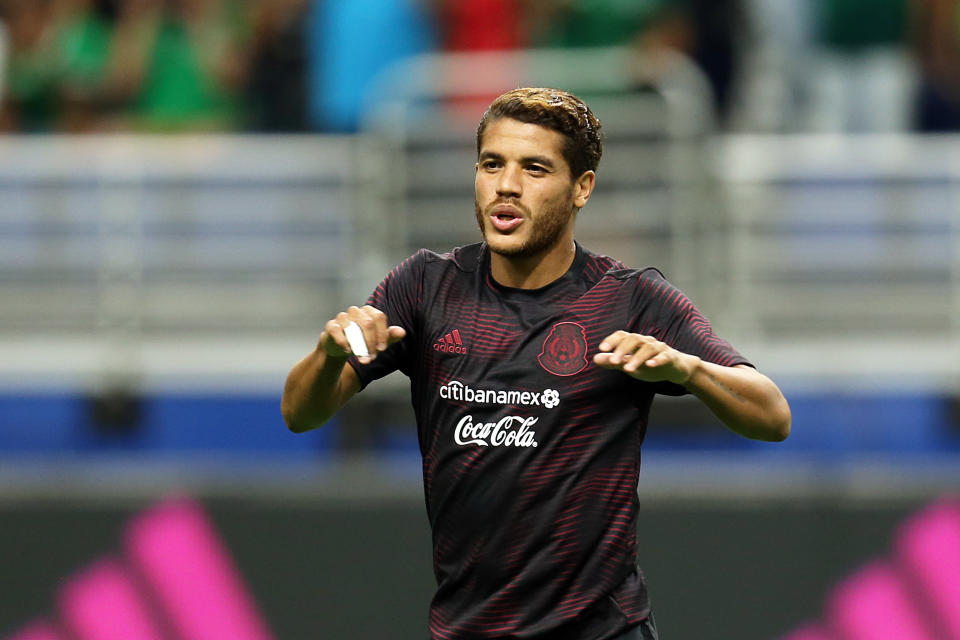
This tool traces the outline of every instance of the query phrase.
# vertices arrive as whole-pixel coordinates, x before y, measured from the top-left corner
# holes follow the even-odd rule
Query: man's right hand
[[[345,358],[353,354],[344,331],[351,322],[356,323],[361,330],[370,356],[363,356],[358,358],[361,363],[366,364],[372,361],[378,353],[383,351],[390,345],[404,338],[406,333],[402,327],[387,325],[387,317],[385,313],[371,306],[367,305],[361,308],[352,305],[347,311],[339,313],[335,318],[327,322],[320,337],[319,346],[329,357]]]

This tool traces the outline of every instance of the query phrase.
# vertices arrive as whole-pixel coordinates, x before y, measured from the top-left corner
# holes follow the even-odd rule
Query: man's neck
[[[495,281],[504,286],[521,289],[538,289],[553,282],[565,274],[573,263],[576,255],[576,246],[571,237],[542,253],[531,256],[519,257],[510,257],[491,252],[491,272]]]

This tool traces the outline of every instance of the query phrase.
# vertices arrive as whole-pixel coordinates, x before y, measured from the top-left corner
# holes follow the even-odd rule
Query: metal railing
[[[389,266],[421,244],[442,250],[477,238],[468,194],[471,157],[461,149],[466,185],[437,177],[460,172],[460,161],[411,146],[403,190],[388,189],[391,155],[378,155],[376,141],[363,137],[247,138],[50,138],[0,139],[0,383],[6,387],[63,384],[95,385],[110,377],[147,384],[280,385],[288,368],[312,346],[325,320],[348,304],[361,302]],[[635,265],[658,264],[694,298],[722,333],[769,372],[823,388],[871,385],[952,389],[957,384],[960,338],[960,139],[939,137],[720,137],[701,141],[705,164],[675,166],[668,181],[635,179],[651,149],[612,134],[597,196],[584,211],[580,226],[583,243]]]
[[[0,142],[0,344],[4,345],[0,374],[11,384],[57,380],[83,383],[109,378],[131,381],[156,378],[201,377],[247,373],[254,377],[276,365],[269,352],[279,337],[304,334],[301,350],[306,351],[325,320],[356,291],[354,271],[345,267],[359,250],[363,233],[352,215],[358,179],[353,138],[320,137],[274,138],[202,136],[179,138],[137,137],[9,137]]]
[[[750,344],[790,375],[819,381],[824,385],[932,386],[954,390],[960,382],[960,145],[960,136],[730,136],[718,140],[716,166],[731,216],[726,235],[730,297],[716,318],[736,339]]]

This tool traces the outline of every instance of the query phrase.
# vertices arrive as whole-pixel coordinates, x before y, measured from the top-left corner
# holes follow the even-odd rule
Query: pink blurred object
[[[924,623],[922,616],[916,609],[901,579],[887,561],[877,561],[870,564],[840,584],[830,596],[827,606],[827,618],[830,628],[835,629],[838,635],[846,640],[946,640],[933,636]]]
[[[836,638],[818,625],[810,624],[799,629],[780,639],[782,640],[836,640]]]
[[[42,621],[37,621],[28,625],[7,640],[64,640],[56,631],[49,623]]]
[[[252,596],[248,592],[229,555],[202,509],[189,500],[169,500],[134,518],[126,530],[125,545],[131,562],[153,590],[157,602],[174,634],[182,640],[272,640],[272,636],[258,612]]]
[[[60,592],[59,605],[65,623],[75,637],[81,640],[164,640],[164,636],[159,630],[133,580],[118,560],[107,558],[98,562],[70,579]]]
[[[949,640],[960,640],[960,501],[945,501],[932,506],[912,518],[903,526],[895,543],[895,548],[900,561],[928,603],[940,630]]]

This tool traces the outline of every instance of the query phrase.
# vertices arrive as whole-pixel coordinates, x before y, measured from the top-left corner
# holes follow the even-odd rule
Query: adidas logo
[[[467,354],[467,348],[463,343],[460,336],[459,330],[455,330],[440,338],[433,346],[434,350],[446,353]]]
[[[125,527],[121,548],[60,581],[55,598],[56,608],[53,620],[37,619],[24,627],[9,640],[55,640],[68,637],[145,639],[150,638],[202,638],[206,640],[271,640],[276,637],[267,627],[227,548],[201,505],[188,499],[175,498],[163,502],[134,517]]]

